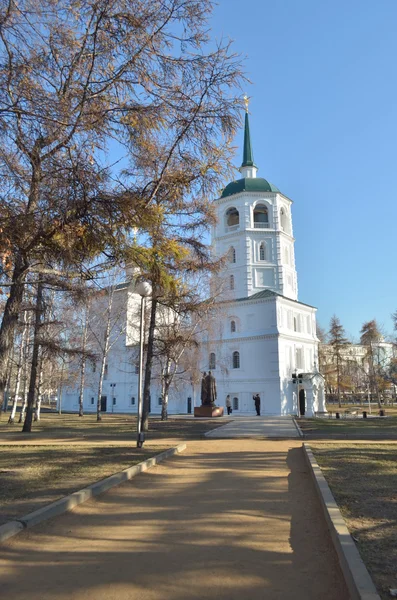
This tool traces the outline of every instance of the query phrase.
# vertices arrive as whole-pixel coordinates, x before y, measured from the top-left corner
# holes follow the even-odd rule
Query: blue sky
[[[219,0],[212,21],[212,35],[233,38],[235,51],[246,55],[246,72],[253,84],[246,87],[250,102],[250,121],[255,161],[260,169],[258,175],[269,180],[294,201],[293,219],[300,300],[318,307],[318,322],[326,329],[334,312],[340,318],[348,334],[358,339],[362,322],[376,318],[389,334],[394,332],[390,316],[397,308],[396,246],[397,212],[397,2],[393,0],[334,0],[330,2],[315,0],[252,0],[246,3],[235,0]],[[242,134],[237,139],[236,167],[241,163]]]

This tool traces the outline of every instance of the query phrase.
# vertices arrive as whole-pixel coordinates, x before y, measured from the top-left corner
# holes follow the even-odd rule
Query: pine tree
[[[360,331],[360,343],[367,347],[366,360],[368,367],[368,379],[370,391],[370,395],[375,395],[379,407],[381,410],[381,403],[379,393],[379,361],[376,357],[376,349],[377,345],[382,339],[382,335],[379,329],[379,327],[375,319],[364,323]]]
[[[339,318],[334,315],[331,319],[330,323],[330,327],[328,335],[329,337],[329,343],[333,348],[333,352],[336,363],[337,389],[338,403],[339,407],[341,407],[340,389],[341,377],[341,369],[343,362],[343,357],[341,352],[342,348],[348,344],[349,342],[346,336],[345,331],[343,327],[340,322]]]

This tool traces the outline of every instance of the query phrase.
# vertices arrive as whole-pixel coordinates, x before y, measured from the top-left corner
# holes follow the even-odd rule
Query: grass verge
[[[371,443],[361,444],[337,442],[309,442],[315,456],[329,484],[349,529],[357,544],[361,555],[369,570],[382,599],[390,598],[389,588],[397,589],[397,443]]]
[[[144,460],[167,449],[169,445],[148,447],[138,450],[133,447],[78,446],[78,445],[37,446],[29,444],[24,446],[2,446],[0,450],[0,524],[14,518],[22,516],[62,497]]]
[[[358,418],[344,418],[338,419],[332,418],[317,418],[299,419],[298,423],[306,437],[314,437],[325,434],[328,435],[347,436],[345,435],[359,436],[364,439],[364,436],[397,439],[397,417],[386,417],[384,418],[370,418],[366,419]]]
[[[0,423],[0,441],[9,439],[18,440],[29,439],[33,437],[40,439],[63,438],[78,438],[82,440],[93,439],[109,439],[130,442],[136,440],[137,416],[104,414],[101,421],[97,423],[95,415],[89,414],[79,418],[77,414],[59,414],[51,412],[44,412],[40,421],[33,423],[32,434],[21,434],[21,424],[7,425],[8,414],[2,416]],[[169,438],[185,440],[190,439],[199,439],[205,432],[225,424],[229,421],[225,418],[209,419],[198,419],[172,416],[166,421],[161,421],[158,416],[150,417],[149,428],[145,438],[149,441]]]

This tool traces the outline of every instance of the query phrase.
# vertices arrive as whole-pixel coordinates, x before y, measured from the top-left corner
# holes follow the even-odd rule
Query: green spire
[[[241,167],[253,166],[257,167],[254,162],[250,134],[249,123],[248,110],[245,115],[244,143],[243,156],[243,161]]]

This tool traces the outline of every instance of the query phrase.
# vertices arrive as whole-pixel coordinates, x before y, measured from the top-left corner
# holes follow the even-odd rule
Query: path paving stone
[[[300,438],[298,432],[291,416],[280,417],[272,416],[238,416],[231,422],[221,427],[206,433],[206,437],[219,439],[242,438],[261,438],[265,439],[270,438]]]

